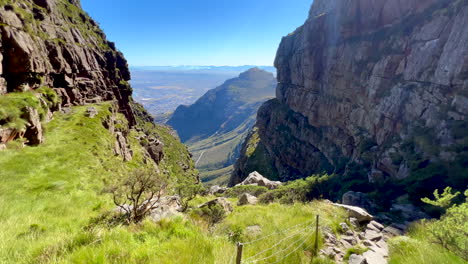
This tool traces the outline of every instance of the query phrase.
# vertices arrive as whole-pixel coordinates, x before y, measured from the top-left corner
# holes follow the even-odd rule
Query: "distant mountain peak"
[[[242,73],[239,76],[240,79],[249,80],[266,79],[270,79],[275,76],[270,72],[268,72],[257,67],[253,67]]]

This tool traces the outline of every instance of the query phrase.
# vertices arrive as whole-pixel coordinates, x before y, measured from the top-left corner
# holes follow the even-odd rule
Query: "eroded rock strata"
[[[425,170],[427,177],[419,178],[433,188],[442,184],[463,185],[463,175],[467,168],[468,60],[468,1],[428,0],[424,1],[346,0],[316,0],[304,25],[283,39],[278,50],[275,65],[278,71],[277,98],[265,103],[258,112],[257,129],[247,140],[230,183],[238,183],[254,170],[272,178],[287,180],[309,176],[315,173],[327,172],[343,175],[355,174],[372,184],[390,180],[400,181],[418,176],[418,171]],[[440,166],[440,172],[433,172]]]
[[[14,0],[0,5],[0,95],[5,93],[32,91],[44,86],[53,88],[60,97],[62,106],[80,105],[105,101],[114,100],[118,102],[119,109],[127,118],[131,125],[135,125],[135,117],[130,105],[132,91],[128,82],[130,75],[125,58],[106,37],[95,21],[90,18],[81,8],[79,1],[65,0]],[[19,132],[8,130],[12,133],[3,132],[2,142],[6,142],[7,138],[15,138],[14,134]]]

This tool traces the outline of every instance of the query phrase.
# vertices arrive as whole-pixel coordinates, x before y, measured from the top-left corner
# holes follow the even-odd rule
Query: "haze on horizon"
[[[284,0],[246,0],[230,1],[208,0],[201,1],[183,0],[140,0],[137,5],[134,1],[115,0],[81,0],[83,9],[91,15],[100,25],[106,33],[109,40],[115,42],[117,47],[122,51],[131,66],[160,66],[200,65],[224,66],[257,65],[272,66],[281,38],[292,32],[305,21],[311,4],[311,0],[296,0],[292,3]]]

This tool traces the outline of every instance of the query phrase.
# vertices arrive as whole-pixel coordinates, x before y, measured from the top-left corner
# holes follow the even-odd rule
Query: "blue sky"
[[[81,0],[82,6],[101,26],[111,41],[115,42],[117,46],[125,55],[131,66],[178,65],[272,65],[281,38],[291,32],[304,23],[313,0]]]

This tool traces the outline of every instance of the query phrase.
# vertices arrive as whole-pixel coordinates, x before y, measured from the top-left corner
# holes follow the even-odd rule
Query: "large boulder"
[[[256,171],[250,173],[248,177],[245,180],[235,186],[246,185],[254,185],[267,187],[269,189],[275,189],[279,187],[282,183],[279,181],[272,181],[266,178]]]
[[[152,220],[157,222],[164,218],[171,218],[177,216],[181,216],[182,207],[181,203],[180,198],[179,196],[166,196],[168,197],[163,197],[159,199],[159,200],[155,205],[155,209],[152,210],[150,216]]]
[[[141,208],[143,209],[147,206],[153,206],[153,208],[149,214],[150,218],[154,221],[157,222],[164,218],[171,218],[177,216],[182,216],[182,207],[181,202],[179,196],[164,196],[166,197],[155,198],[151,200],[146,201],[142,203]],[[125,204],[121,206],[118,206],[115,210],[117,213],[124,214],[133,209],[132,205]]]
[[[366,264],[366,261],[364,257],[360,255],[352,254],[349,258],[349,264]]]
[[[335,203],[333,203],[334,206],[339,207],[345,209],[348,213],[350,217],[352,217],[356,218],[359,222],[360,223],[364,223],[369,222],[373,220],[373,216],[368,213],[365,209],[359,207],[346,205]]]
[[[246,205],[253,205],[257,204],[258,200],[257,197],[254,196],[249,194],[250,193],[245,193],[240,196],[238,203],[239,206]]]

